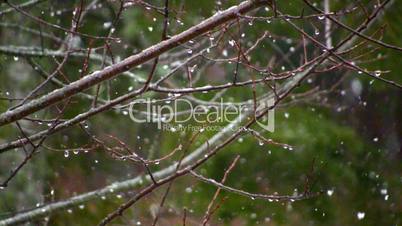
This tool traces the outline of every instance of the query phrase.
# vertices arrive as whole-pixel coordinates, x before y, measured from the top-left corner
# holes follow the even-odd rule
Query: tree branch
[[[165,52],[174,48],[218,26],[238,17],[238,14],[242,14],[268,3],[268,0],[254,0],[252,1],[245,1],[236,6],[234,6],[205,20],[181,33],[150,47],[135,55],[129,57],[120,62],[106,68],[100,71],[97,71],[78,80],[60,89],[54,91],[40,98],[33,100],[26,104],[10,111],[10,110],[0,115],[0,127],[20,119],[28,115],[45,108],[71,96],[101,82],[112,78],[123,72],[127,71],[131,68],[146,62],[160,55]]]

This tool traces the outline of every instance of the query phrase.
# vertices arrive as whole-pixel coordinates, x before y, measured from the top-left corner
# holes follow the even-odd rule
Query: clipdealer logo
[[[224,102],[222,97],[219,102],[200,104],[195,104],[189,100],[182,98],[166,101],[155,100],[148,98],[146,99],[139,99],[130,103],[129,110],[129,115],[132,121],[139,123],[156,123],[158,129],[166,130],[170,128],[171,131],[182,130],[198,130],[202,129],[211,130],[219,130],[224,127],[215,124],[230,123],[235,121],[237,117],[242,117],[242,114],[247,114],[255,117],[263,111],[268,110],[266,114],[256,120],[256,124],[266,131],[274,132],[275,127],[274,106],[275,102],[274,98],[270,98],[259,101],[256,104],[252,102],[242,103],[230,103]]]

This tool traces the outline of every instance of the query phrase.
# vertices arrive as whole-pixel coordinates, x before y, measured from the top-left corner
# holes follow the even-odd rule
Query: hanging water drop
[[[234,46],[235,45],[235,41],[234,40],[230,40],[228,41],[231,46]]]
[[[357,215],[358,220],[360,220],[364,219],[365,215],[365,212],[358,212]]]
[[[290,46],[290,50],[289,48],[290,52],[295,52],[295,47],[292,46],[291,48]]]
[[[106,29],[111,27],[112,23],[113,22],[104,22],[103,25],[104,28]]]
[[[226,49],[225,48],[222,52],[223,56],[227,57],[228,55],[228,53]]]

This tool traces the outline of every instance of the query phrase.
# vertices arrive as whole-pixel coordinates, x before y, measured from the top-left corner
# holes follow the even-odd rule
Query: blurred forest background
[[[256,193],[298,194],[304,191],[307,179],[313,192],[323,192],[316,197],[294,202],[271,202],[264,200],[254,200],[224,191],[219,196],[224,201],[212,218],[211,225],[373,225],[402,226],[402,91],[351,70],[340,69],[310,77],[297,90],[307,90],[317,86],[328,88],[342,77],[340,85],[329,94],[277,107],[275,114],[275,133],[263,132],[264,136],[278,142],[292,145],[292,149],[271,145],[260,145],[258,140],[250,136],[243,136],[200,167],[197,172],[220,181],[224,172],[236,156],[240,154],[240,161],[228,176],[226,185]],[[90,143],[90,138],[81,130],[68,129],[53,135],[30,161],[0,194],[0,219],[8,218],[15,213],[97,189],[115,182],[132,178],[144,172],[142,167],[131,162],[115,160],[100,149],[76,153],[70,150]],[[60,46],[55,39],[42,39],[20,28],[23,27],[40,31],[43,27],[15,11],[0,16],[0,98],[0,112],[4,112],[14,104],[6,98],[22,98],[42,79],[32,65],[32,60],[47,70],[55,70],[52,57],[27,57],[5,51],[6,46],[39,46],[44,45],[49,49],[58,50]],[[144,157],[152,159],[166,155],[180,143],[190,139],[190,134],[177,131],[160,131],[151,123],[134,123],[121,111],[109,111],[86,120],[85,125],[93,134],[103,138],[110,133],[120,138]],[[110,44],[115,60],[123,59],[160,41],[164,16],[152,9],[138,6],[125,9],[115,27],[114,36],[121,37],[121,42]],[[242,30],[246,37],[243,44],[251,46],[265,29],[274,36],[264,40],[253,54],[253,61],[257,62],[267,58],[289,56],[283,64],[287,69],[299,64],[303,49],[299,44],[300,34],[285,23],[275,20],[244,23]],[[188,225],[195,225],[199,223],[217,187],[197,181],[189,175],[178,179],[173,185],[161,214],[159,225],[179,225],[183,216],[183,207],[187,209]],[[94,225],[134,193],[136,188],[53,213],[47,218],[49,225]],[[210,16],[218,9],[224,10],[240,2],[233,0],[170,0],[170,8],[176,10],[175,18],[170,18],[169,35],[177,34]],[[401,84],[401,52],[381,48],[377,51],[369,52],[358,65],[371,71],[383,70],[382,76]],[[118,1],[99,0],[94,10],[90,10],[80,28],[81,33],[107,36],[119,6]],[[27,11],[52,23],[67,27],[71,26],[71,13],[79,1],[41,1]],[[165,189],[159,189],[132,206],[116,224],[150,225]],[[402,3],[396,0],[372,27],[371,32],[383,27],[383,41],[402,47]],[[229,64],[216,64],[200,72],[205,75],[198,84],[222,84],[232,79],[225,77],[234,67]],[[0,178],[2,182],[24,158],[20,148],[0,154]],[[117,96],[137,83],[132,77],[120,77],[111,81],[113,91],[101,90],[103,96]],[[304,14],[313,13],[302,1],[278,1],[278,8],[289,15],[300,15],[301,8],[305,8]],[[76,57],[69,60],[62,70],[73,80],[79,78],[83,58]],[[5,143],[22,136],[16,126],[11,124],[0,128],[0,143]],[[252,98],[253,92],[240,87],[231,89],[224,95],[235,102]],[[169,60],[170,55],[164,55],[156,70],[156,77],[169,72],[175,60]],[[75,101],[62,117],[70,118],[85,110],[88,102]],[[361,13],[352,14],[342,17],[343,22],[353,27],[364,19]],[[28,133],[48,126],[45,124],[21,122]],[[150,64],[132,70],[135,75],[145,79],[149,72]],[[352,1],[331,0],[331,10],[343,9]],[[193,145],[199,145],[215,133],[206,130]],[[154,171],[167,167],[171,162],[162,161],[149,167]],[[194,94],[197,98],[207,100],[213,97],[215,92]],[[100,70],[101,62],[90,63],[88,71]],[[346,32],[339,29],[333,33],[334,40],[344,36]],[[63,39],[65,35],[61,30],[52,30],[54,35]],[[153,0],[149,3],[163,8],[164,1]],[[360,1],[369,8],[377,1]],[[263,7],[258,11],[272,16],[272,9],[265,11]],[[79,40],[78,45],[89,46],[87,40]],[[313,23],[317,29],[323,31],[322,23]],[[0,4],[0,13],[9,7],[5,4]],[[185,81],[185,75],[179,73],[176,79]],[[246,78],[245,70],[240,70],[239,77]],[[316,35],[318,40],[324,41],[322,32]],[[306,31],[314,34],[313,26],[309,26]],[[324,1],[315,1],[321,9]],[[101,45],[98,39],[90,45]],[[308,48],[308,53],[313,54],[314,48]],[[25,1],[10,1],[17,5]],[[50,85],[44,89],[50,91],[54,88]],[[46,117],[46,111],[40,115]]]

